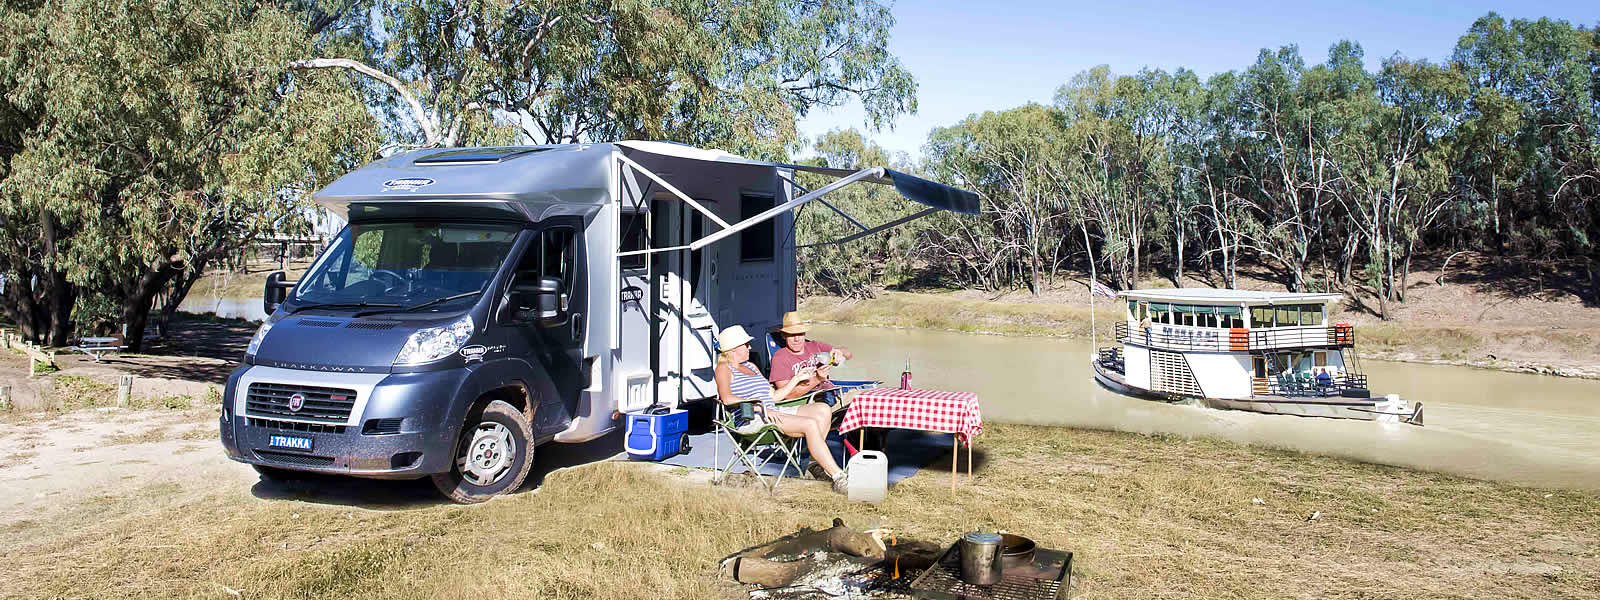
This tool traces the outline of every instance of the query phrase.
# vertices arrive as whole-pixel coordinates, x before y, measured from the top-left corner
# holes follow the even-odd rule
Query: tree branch
[[[399,80],[368,65],[351,59],[335,58],[315,58],[290,62],[289,69],[314,69],[337,68],[350,69],[387,84],[410,106],[413,116],[425,134],[424,146],[436,146],[442,141],[438,125],[427,115],[418,99]]]

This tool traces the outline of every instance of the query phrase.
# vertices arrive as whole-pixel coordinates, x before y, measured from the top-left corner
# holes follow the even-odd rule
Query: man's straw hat
[[[745,329],[739,325],[734,325],[724,329],[717,337],[718,347],[722,353],[728,352],[751,341],[752,337],[746,333]]]
[[[782,324],[779,328],[779,331],[789,334],[801,334],[808,332],[808,324],[799,316],[798,312],[787,312],[782,319]]]

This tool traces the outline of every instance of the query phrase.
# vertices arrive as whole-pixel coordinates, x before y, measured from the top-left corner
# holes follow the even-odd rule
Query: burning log
[[[805,528],[796,533],[766,544],[747,549],[723,559],[720,569],[722,574],[742,583],[754,584],[766,587],[780,587],[789,585],[815,568],[814,554],[820,551],[842,553],[864,568],[879,563],[885,558],[885,552],[869,534],[852,529],[836,518],[830,528],[818,531]]]

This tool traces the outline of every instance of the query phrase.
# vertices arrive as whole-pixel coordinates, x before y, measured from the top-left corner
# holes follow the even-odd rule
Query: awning
[[[770,168],[780,168],[838,177],[835,181],[739,222],[728,224],[646,168],[623,153],[622,160],[629,168],[653,180],[703,214],[721,228],[685,246],[621,252],[617,256],[688,250],[698,250],[812,201],[819,200],[826,194],[860,181],[892,185],[902,197],[931,208],[873,227],[868,227],[831,205],[860,230],[842,238],[813,245],[840,244],[885,230],[941,210],[946,210],[963,214],[979,214],[981,201],[975,193],[881,167],[875,167],[853,170],[751,160],[724,152],[662,142],[625,141],[615,144],[630,151],[684,159]]]

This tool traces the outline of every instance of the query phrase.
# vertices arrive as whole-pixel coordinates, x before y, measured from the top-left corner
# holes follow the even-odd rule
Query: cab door
[[[550,384],[540,396],[533,426],[537,438],[561,432],[571,423],[589,379],[583,353],[584,341],[589,332],[588,297],[588,285],[581,217],[562,217],[548,221],[545,226],[531,232],[531,237],[516,265],[505,301],[516,303],[513,313],[517,315],[510,331],[511,344],[529,360],[539,365]],[[542,281],[556,282],[557,312],[543,319],[533,311],[534,304],[528,291]],[[542,388],[535,382],[528,382],[534,390]]]

